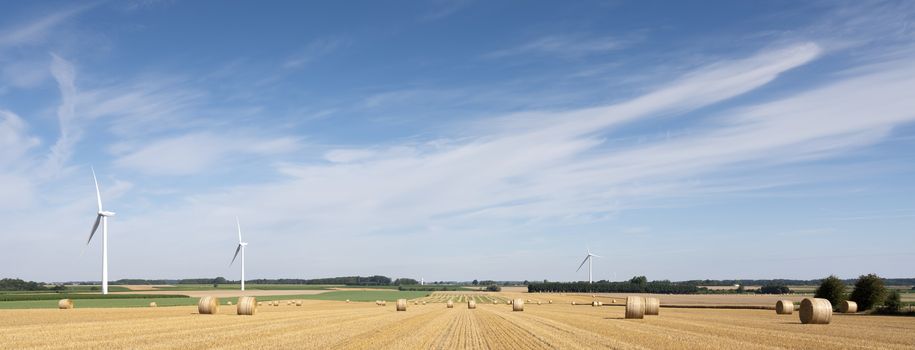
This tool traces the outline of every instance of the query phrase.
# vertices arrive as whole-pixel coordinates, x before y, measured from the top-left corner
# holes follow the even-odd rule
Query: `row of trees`
[[[841,303],[846,300],[854,301],[858,305],[858,309],[862,311],[876,309],[879,311],[889,313],[896,313],[900,312],[902,308],[901,297],[898,290],[888,291],[882,278],[875,274],[861,275],[856,282],[850,294],[846,292],[846,286],[844,282],[836,276],[832,275],[823,280],[819,287],[815,290],[815,297],[829,300],[835,309]]]
[[[706,279],[704,280],[695,280],[681,281],[684,283],[694,284],[698,286],[723,286],[739,284],[742,285],[758,285],[762,286],[767,285],[816,285],[822,283],[821,279],[806,280],[796,279],[743,279],[739,280],[735,279],[717,280]],[[885,286],[908,286],[915,285],[915,278],[883,278]],[[843,282],[847,284],[852,284],[856,282],[856,279],[844,279]]]
[[[19,279],[4,278],[0,280],[0,290],[5,291],[39,291],[50,290],[42,284],[37,282],[30,281],[26,281]]]
[[[621,293],[651,293],[674,294],[694,294],[699,292],[699,288],[694,285],[664,281],[654,281],[650,282],[641,280],[631,281],[625,282],[607,282],[601,281],[593,283],[583,282],[560,282],[532,283],[528,285],[528,292],[578,292]]]

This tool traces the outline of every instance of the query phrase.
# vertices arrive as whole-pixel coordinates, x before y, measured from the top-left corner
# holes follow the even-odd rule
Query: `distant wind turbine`
[[[587,255],[579,267],[576,271],[576,272],[580,271],[581,267],[587,262],[589,266],[589,283],[593,283],[592,264],[592,258],[597,257],[597,258],[601,258],[602,257],[592,253],[591,253],[589,247],[587,250]]]
[[[245,289],[245,247],[248,243],[242,241],[240,224],[238,218],[236,217],[237,228],[238,232],[238,245],[232,260],[230,263],[230,267],[232,265],[241,252],[241,290],[244,291]]]
[[[110,211],[106,211],[103,209],[102,202],[100,195],[100,191],[96,175],[93,168],[91,168],[95,185],[97,198],[98,210],[96,219],[86,244],[88,246],[97,231],[100,224],[102,225],[102,244],[103,256],[102,279],[102,294],[108,294],[108,217],[116,215],[115,213]]]

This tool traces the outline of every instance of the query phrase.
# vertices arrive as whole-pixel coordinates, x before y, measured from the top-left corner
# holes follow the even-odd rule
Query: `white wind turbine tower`
[[[238,245],[232,260],[230,263],[230,267],[234,262],[241,252],[241,290],[244,291],[245,289],[245,248],[248,243],[242,241],[240,225],[238,218],[236,218],[237,227],[238,233]]]
[[[576,271],[576,272],[580,271],[581,267],[587,262],[589,265],[589,283],[593,283],[592,264],[592,258],[596,257],[598,258],[602,257],[595,254],[591,253],[589,247],[587,250],[587,255],[579,267]]]
[[[98,210],[96,219],[86,244],[88,247],[101,222],[102,228],[102,244],[103,256],[102,279],[102,294],[108,294],[108,217],[116,215],[114,212],[103,210],[99,187],[96,175],[93,167],[92,169],[93,177],[95,185],[97,198]]]

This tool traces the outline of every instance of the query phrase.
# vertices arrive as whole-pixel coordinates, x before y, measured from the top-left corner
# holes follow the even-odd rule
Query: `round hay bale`
[[[571,305],[576,305],[576,302],[575,301],[571,301]]]
[[[554,302],[552,300],[548,300],[548,304],[552,304]]]
[[[858,308],[856,302],[847,300],[840,303],[839,307],[839,311],[842,313],[856,313]]]
[[[399,311],[406,311],[407,307],[407,303],[406,299],[398,299],[396,303],[396,310]]]
[[[350,300],[348,299],[347,298],[345,302],[347,303],[350,303]]]
[[[595,307],[600,306],[598,301],[592,301],[592,307]]]
[[[794,303],[790,300],[779,300],[776,304],[776,313],[780,315],[789,315],[793,313],[795,309]]]
[[[237,315],[249,315],[254,316],[257,310],[257,303],[255,297],[246,296],[244,297],[239,297],[237,304]]]
[[[512,305],[512,311],[523,311],[524,309],[524,300],[522,299],[515,299]]]
[[[422,301],[421,303],[422,305],[426,305],[426,301]]]
[[[149,305],[149,307],[157,307],[157,303],[155,302],[150,302]]]
[[[492,300],[492,304],[494,305],[498,304],[498,301],[496,300]]]
[[[614,304],[616,303],[616,300],[615,299],[611,299],[611,303]]]
[[[380,304],[382,306],[386,306],[386,300],[382,300]]]
[[[645,315],[652,315],[656,316],[659,315],[659,309],[660,307],[658,298],[646,297],[645,300]]]
[[[541,301],[538,300],[537,303],[537,305],[541,305]]]
[[[830,324],[832,313],[832,307],[829,300],[820,298],[806,298],[802,300],[799,312],[800,319],[803,324]]]
[[[70,299],[63,299],[59,300],[58,305],[59,309],[70,309],[74,308],[74,302]]]
[[[296,306],[301,307],[303,304],[304,303],[300,300],[299,300],[295,302]]]
[[[446,304],[447,308],[453,308],[454,306],[453,301],[449,299]]]
[[[215,297],[210,296],[206,296],[199,299],[198,306],[198,310],[199,314],[214,314],[218,312],[219,304],[219,299]]]
[[[273,305],[276,306],[280,306],[280,302],[281,301],[277,300],[273,302]]]
[[[232,305],[232,302],[231,301],[227,301],[227,305]]]
[[[262,302],[257,302],[258,307],[259,306],[262,306]]]
[[[468,308],[469,309],[476,309],[476,303],[474,299],[472,299],[467,302]]]
[[[646,306],[645,298],[640,296],[629,296],[626,303],[625,318],[628,319],[643,319],[644,317]]]

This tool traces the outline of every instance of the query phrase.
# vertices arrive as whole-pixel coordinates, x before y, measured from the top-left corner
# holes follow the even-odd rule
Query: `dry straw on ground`
[[[660,305],[658,298],[650,297],[645,297],[645,315],[652,315],[656,316],[659,315],[659,311]]]
[[[780,300],[776,302],[776,313],[780,315],[789,315],[793,313],[795,309],[794,303],[790,300]]]
[[[857,303],[853,301],[847,301],[847,300],[840,303],[839,308],[840,312],[843,313],[856,313],[858,308]]]
[[[246,296],[238,298],[237,307],[237,315],[255,315],[257,308],[257,303],[255,297]]]
[[[829,324],[832,316],[832,307],[829,300],[820,298],[805,298],[801,303],[799,314],[801,322],[805,324]]]
[[[613,320],[624,315],[621,308],[568,308],[569,297],[585,302],[587,297],[555,295],[554,305],[516,312],[502,306],[481,305],[475,310],[459,308],[444,311],[436,306],[392,314],[392,310],[367,303],[308,302],[308,313],[299,308],[272,308],[253,316],[237,316],[222,309],[220,315],[198,316],[194,306],[161,307],[154,310],[131,308],[87,308],[80,303],[80,310],[0,310],[0,349],[139,349],[152,348],[191,350],[219,348],[225,350],[314,348],[319,349],[375,350],[396,349],[507,349],[527,350],[544,349],[798,349],[811,350],[860,349],[912,350],[915,343],[915,318],[873,315],[865,317],[839,315],[828,325],[803,325],[796,319],[777,317],[769,310],[665,308],[665,317],[642,320]],[[712,300],[720,295],[703,295],[701,300]],[[765,305],[774,306],[776,298],[765,299]],[[501,298],[510,298],[518,294],[493,294]],[[86,331],[104,326],[105,332]]]
[[[625,318],[628,319],[642,319],[644,318],[646,302],[644,297],[636,296],[629,296],[626,303]]]
[[[407,303],[406,299],[398,299],[396,303],[396,310],[399,311],[406,311],[407,307]]]
[[[61,309],[71,309],[75,306],[74,305],[73,301],[70,299],[60,299],[58,303],[58,308]]]
[[[515,299],[512,304],[512,311],[523,311],[524,309],[524,300],[522,299]]]
[[[206,296],[199,299],[198,305],[198,310],[199,314],[214,314],[218,312],[219,304],[219,299],[215,297],[210,296]]]

